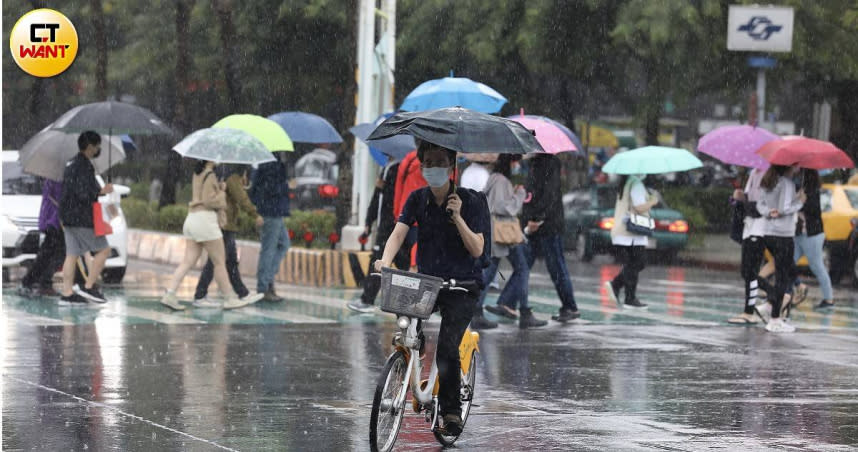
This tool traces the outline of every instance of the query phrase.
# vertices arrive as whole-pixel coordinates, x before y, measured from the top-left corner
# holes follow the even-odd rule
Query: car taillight
[[[599,228],[605,230],[611,230],[614,226],[614,218],[612,217],[605,217],[600,220],[599,224]]]
[[[334,198],[338,196],[339,192],[339,188],[335,185],[326,184],[328,185],[322,185],[318,187],[318,192],[321,197],[326,198]]]
[[[686,233],[690,230],[687,222],[683,220],[676,220],[669,225],[668,229],[670,232],[681,233]]]

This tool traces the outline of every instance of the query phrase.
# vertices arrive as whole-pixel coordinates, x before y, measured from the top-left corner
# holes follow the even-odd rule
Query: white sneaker
[[[777,333],[792,333],[796,331],[795,327],[784,320],[780,318],[776,318],[771,320],[766,326],[766,330],[770,332]]]
[[[196,308],[201,308],[205,309],[208,308],[213,309],[217,309],[221,308],[221,304],[218,302],[209,299],[206,297],[201,299],[195,299],[192,305]]]
[[[347,306],[350,310],[361,313],[371,313],[375,311],[375,306],[371,304],[364,304],[359,297],[348,302]]]
[[[245,301],[252,298],[249,296],[244,299],[237,298],[231,298],[226,300],[223,305],[223,309],[235,309],[239,308],[244,307],[252,303],[251,301]]]
[[[179,311],[181,310],[185,310],[185,306],[181,305],[178,301],[176,296],[174,292],[167,291],[160,301],[161,304],[166,306],[173,310]]]
[[[264,298],[265,294],[255,293],[250,293],[244,297],[238,298],[247,305],[253,304],[259,301]]]

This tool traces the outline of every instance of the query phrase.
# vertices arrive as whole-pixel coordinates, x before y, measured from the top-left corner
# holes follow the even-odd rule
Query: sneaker
[[[88,300],[80,295],[74,292],[70,295],[66,296],[61,296],[58,303],[59,306],[80,306],[88,304]]]
[[[487,319],[483,315],[479,314],[474,315],[470,323],[470,327],[475,330],[493,329],[498,327],[498,323]]]
[[[505,305],[499,305],[491,305],[485,306],[485,310],[496,315],[508,318],[514,320],[518,319],[518,315],[515,310]]]
[[[780,318],[776,318],[768,322],[765,329],[770,332],[779,333],[791,333],[795,332],[796,328],[784,320]]]
[[[647,308],[648,305],[641,302],[636,298],[631,300],[624,303],[624,307],[628,307],[632,308],[643,309]]]
[[[251,304],[249,296],[247,300],[235,297],[237,298],[230,298],[225,301],[222,306],[225,310],[242,308]],[[219,304],[217,307],[221,307]]]
[[[221,303],[217,302],[206,297],[204,298],[194,300],[192,305],[196,308],[206,309],[209,308],[214,309],[218,309],[222,307]]]
[[[814,307],[815,310],[827,310],[832,309],[835,307],[835,303],[827,300],[821,300],[820,303],[815,306]]]
[[[764,322],[768,323],[771,317],[772,306],[769,302],[765,302],[760,304],[755,305],[755,309],[757,313]]]
[[[238,298],[247,305],[253,304],[263,299],[264,298],[264,294],[254,293],[249,293],[243,297]]]
[[[535,327],[542,327],[547,325],[549,323],[547,321],[538,319],[533,315],[532,310],[528,309],[522,309],[521,313],[521,317],[519,320],[519,329],[525,329]]]
[[[558,315],[552,316],[552,320],[559,321],[557,322],[565,323],[572,320],[580,318],[581,315],[579,311],[575,310],[567,309],[561,309]]]
[[[348,302],[347,307],[351,310],[360,313],[371,313],[375,311],[375,306],[372,304],[367,304],[362,302],[360,298],[356,298]]]
[[[181,305],[178,301],[176,296],[174,292],[167,291],[164,296],[160,300],[161,304],[166,306],[173,310],[179,311],[181,310],[185,310],[185,306]]]
[[[77,285],[73,285],[73,291],[78,294],[92,302],[99,303],[106,303],[107,300],[97,287],[96,285],[91,288],[87,288]]]
[[[275,291],[273,283],[268,286],[268,289],[264,292],[264,296],[261,301],[270,302],[281,302],[285,301],[285,299],[277,295]]]
[[[443,426],[439,428],[442,434],[453,436],[457,436],[461,434],[463,427],[463,423],[461,418],[459,415],[451,414],[447,414],[443,416]]]
[[[801,284],[795,288],[794,295],[792,299],[791,303],[793,307],[799,306],[800,304],[806,300],[808,292],[808,286],[804,284]]]
[[[619,300],[619,290],[615,288],[612,281],[606,281],[603,285],[608,296],[610,300],[618,306],[618,308],[623,308]]]
[[[749,325],[756,324],[760,321],[752,314],[747,314],[743,312],[739,315],[731,318],[727,320],[728,323],[732,324],[745,325]]]

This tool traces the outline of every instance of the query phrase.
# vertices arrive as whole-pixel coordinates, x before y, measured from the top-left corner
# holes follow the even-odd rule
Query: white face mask
[[[448,172],[450,168],[442,167],[435,167],[431,168],[422,168],[422,174],[424,178],[427,182],[430,187],[436,188],[441,187],[446,183],[449,178]]]

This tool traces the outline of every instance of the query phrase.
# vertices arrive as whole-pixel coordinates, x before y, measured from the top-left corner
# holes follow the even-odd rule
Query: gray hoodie
[[[522,208],[523,202],[527,194],[523,187],[515,190],[509,179],[497,172],[493,172],[490,176],[483,191],[486,193],[490,211],[493,217],[502,217],[506,218],[515,217],[519,214]],[[504,257],[508,255],[510,248],[506,245],[502,245],[495,242],[492,245],[492,257]]]
[[[766,218],[765,235],[769,236],[788,237],[794,237],[796,229],[796,214],[802,207],[803,203],[796,195],[796,189],[794,183],[789,179],[785,177],[780,177],[776,186],[771,190],[761,189],[761,196],[757,203],[757,208],[760,214]],[[768,218],[769,212],[774,209],[778,210],[780,215],[778,218]]]

